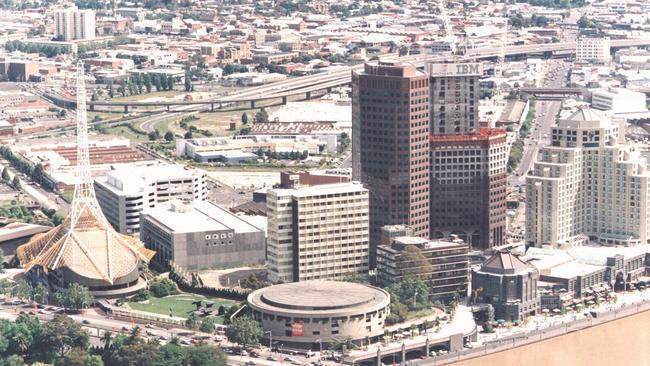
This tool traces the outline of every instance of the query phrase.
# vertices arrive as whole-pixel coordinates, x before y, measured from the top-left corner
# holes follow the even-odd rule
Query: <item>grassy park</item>
[[[178,295],[172,295],[160,298],[152,297],[149,300],[141,302],[128,302],[124,305],[133,310],[158,314],[168,316],[170,307],[174,317],[186,318],[191,313],[197,309],[194,302],[201,300],[204,306],[207,303],[212,303],[215,311],[222,305],[229,307],[236,303],[228,300],[205,297],[201,295],[187,294],[180,294]],[[220,316],[216,316],[218,323],[223,323],[223,318]]]

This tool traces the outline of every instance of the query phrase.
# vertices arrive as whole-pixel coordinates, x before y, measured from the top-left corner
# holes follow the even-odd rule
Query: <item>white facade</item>
[[[98,201],[105,216],[117,231],[126,234],[134,234],[140,231],[140,213],[161,203],[174,199],[187,202],[206,200],[207,194],[206,175],[204,171],[196,169],[188,169],[180,165],[165,165],[163,166],[155,166],[141,167],[136,171],[129,169],[123,169],[112,171],[105,177],[95,179],[95,188]]]
[[[607,63],[611,60],[610,51],[610,38],[608,37],[595,38],[591,37],[582,37],[578,39],[576,46],[576,60],[581,61],[586,61],[602,63]]]
[[[268,219],[267,236],[267,259],[269,267],[269,279],[273,282],[294,282],[307,280],[340,279],[352,273],[367,273],[369,248],[368,191],[358,182],[323,185],[297,189],[272,189],[267,192],[267,213]]]
[[[96,26],[95,23],[95,12],[92,10],[82,10],[74,8],[68,8],[55,11],[54,16],[56,27],[56,36],[61,37],[65,41],[94,39]]]
[[[624,245],[647,244],[650,237],[650,201],[649,192],[650,176],[636,151],[631,147],[621,143],[624,133],[609,117],[590,109],[581,109],[565,120],[561,120],[552,128],[551,145],[542,148],[532,171],[526,178],[526,246],[540,246],[544,245],[561,246],[580,245],[592,240],[608,245]]]
[[[602,110],[608,110],[615,114],[640,113],[644,113],[648,112],[646,105],[646,98],[645,93],[637,92],[622,88],[611,88],[607,89],[599,89],[592,92],[592,106],[597,109]]]

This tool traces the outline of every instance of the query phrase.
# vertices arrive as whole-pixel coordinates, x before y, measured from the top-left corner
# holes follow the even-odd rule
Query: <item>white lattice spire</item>
[[[71,220],[74,227],[86,206],[101,218],[104,218],[100,208],[96,200],[91,170],[88,141],[88,131],[86,105],[86,93],[84,77],[84,69],[83,62],[79,61],[77,65],[76,77],[77,127],[77,163],[75,171],[76,181],[71,210]]]

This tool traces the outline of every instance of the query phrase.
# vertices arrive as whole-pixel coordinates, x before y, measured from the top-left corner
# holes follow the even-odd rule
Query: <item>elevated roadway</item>
[[[126,101],[87,101],[88,107],[93,111],[96,106],[111,107],[122,107],[127,114],[130,107],[162,107],[171,112],[175,106],[195,106],[188,109],[199,111],[221,109],[225,107],[242,108],[242,103],[249,104],[251,108],[255,108],[257,102],[272,100],[277,100],[282,103],[287,103],[288,97],[303,95],[309,100],[311,93],[336,87],[351,84],[351,71],[363,70],[363,63],[351,66],[345,66],[337,70],[324,73],[293,78],[257,87],[250,88],[246,90],[212,99],[196,101],[166,101],[148,102]],[[570,53],[575,52],[575,42],[561,42],[557,43],[512,46],[507,48],[506,55],[510,56],[530,54],[552,54],[557,52]],[[427,62],[444,62],[453,57],[449,54],[431,54],[400,56],[393,54],[381,57],[385,61],[397,60],[414,64],[419,67],[423,67]],[[482,48],[469,50],[467,54],[461,57],[459,61],[467,61],[479,59],[488,59],[498,57],[499,47],[486,47]],[[623,40],[611,40],[612,49],[642,46],[650,46],[650,39],[625,39]],[[59,102],[74,107],[74,101],[58,96],[54,96]]]

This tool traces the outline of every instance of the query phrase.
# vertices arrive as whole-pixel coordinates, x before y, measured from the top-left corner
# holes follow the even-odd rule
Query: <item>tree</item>
[[[158,350],[159,348],[157,344],[152,342],[145,342],[140,339],[132,344],[126,344],[116,349],[109,357],[108,365],[131,366],[153,366],[158,356]]]
[[[255,116],[255,122],[260,123],[265,123],[269,121],[269,117],[268,113],[265,108],[261,108],[261,110],[256,113]]]
[[[26,299],[30,297],[31,292],[32,288],[31,287],[27,281],[23,279],[21,279],[17,281],[16,282],[12,289],[11,294],[14,297],[21,299]]]
[[[144,86],[148,94],[149,92],[150,94],[152,87],[152,83],[151,78],[148,73],[144,75],[144,81],[143,79]]]
[[[108,87],[108,94],[110,98],[114,98],[115,94],[114,85],[113,87],[113,82],[109,82]]]
[[[33,301],[42,304],[47,302],[48,296],[48,290],[46,286],[39,282],[36,287],[33,288],[32,291],[31,297]]]
[[[418,247],[413,245],[408,245],[403,251],[398,263],[398,267],[404,277],[409,277],[420,278],[432,272],[432,265],[431,265]]]
[[[248,113],[243,113],[241,117],[241,121],[244,125],[248,123],[249,122],[249,118],[247,114]]]
[[[186,364],[188,366],[225,366],[227,359],[225,353],[219,348],[206,345],[198,345],[187,349]]]
[[[0,248],[0,273],[4,273],[5,271],[4,254],[4,252],[2,248]]]
[[[185,325],[185,326],[191,329],[197,329],[197,328],[199,324],[199,319],[198,315],[194,312],[193,312],[186,318]]]
[[[54,365],[57,366],[103,366],[103,362],[100,356],[94,355],[89,355],[86,350],[79,348],[72,348],[66,355],[61,358],[57,359]]]
[[[175,141],[174,140],[174,135],[171,131],[167,131],[164,136],[164,139],[169,142]]]
[[[189,69],[187,69],[185,70],[184,83],[184,88],[186,92],[190,92],[192,89],[191,73]]]
[[[187,348],[183,347],[177,343],[173,343],[171,342],[161,347],[158,354],[155,365],[158,366],[184,366],[186,365],[185,361],[187,357]]]
[[[58,226],[59,225],[63,222],[64,218],[61,214],[57,213],[55,213],[52,217],[52,222],[54,226]]]
[[[103,345],[104,354],[107,354],[110,349],[111,344],[113,337],[112,332],[110,331],[105,331],[100,340]]]
[[[90,306],[94,300],[87,287],[85,287],[77,283],[73,283],[67,288],[61,290],[55,294],[55,298],[57,302],[65,308],[69,309],[78,310],[84,309]]]
[[[248,345],[253,345],[258,344],[262,336],[262,329],[259,323],[250,317],[245,316],[243,317],[237,318],[232,321],[226,330],[226,335],[229,341],[240,344],[245,347]]]
[[[170,90],[174,90],[174,78],[170,76],[168,76],[167,79],[167,86],[169,89]]]
[[[177,293],[178,291],[177,285],[171,279],[158,277],[152,280],[148,288],[155,297],[163,297]]]
[[[388,287],[387,291],[391,294],[391,303],[395,302],[395,306],[401,304],[406,306],[410,310],[418,310],[430,306],[429,297],[429,291],[427,285],[422,280],[413,278],[405,278],[400,281],[395,283]]]
[[[80,324],[76,322],[71,318],[64,315],[55,315],[52,320],[44,324],[39,342],[39,347],[54,353],[59,357],[63,357],[70,350],[74,348],[87,349],[89,344],[89,336],[87,332],[83,330]]]
[[[10,178],[9,174],[8,169],[7,167],[4,167],[2,171],[2,173],[1,177],[4,182],[9,182]]]
[[[216,319],[217,318],[212,317],[208,316],[210,317],[205,317],[201,322],[199,329],[201,331],[206,333],[210,333],[214,332],[216,324],[217,324]]]
[[[12,181],[12,186],[17,190],[21,190],[22,186],[19,178],[18,175],[14,175],[14,177]]]

